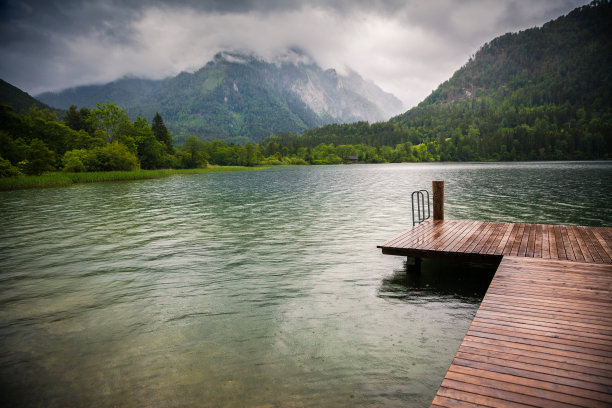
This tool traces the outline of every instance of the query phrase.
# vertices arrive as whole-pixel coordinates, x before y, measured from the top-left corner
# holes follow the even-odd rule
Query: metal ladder
[[[420,190],[412,192],[411,196],[412,206],[412,210],[413,226],[422,222],[430,218],[431,214],[430,211],[430,207],[429,194],[427,190]],[[415,199],[417,204],[416,207],[417,210],[415,218]]]

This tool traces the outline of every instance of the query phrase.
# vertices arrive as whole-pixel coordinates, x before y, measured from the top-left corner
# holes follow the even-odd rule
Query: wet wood
[[[426,222],[393,238],[378,247],[386,254],[491,262],[501,262],[474,319],[431,405],[439,407],[612,407],[612,228],[533,224],[443,220]]]
[[[432,181],[433,205],[433,220],[444,220],[444,181]]]
[[[581,242],[578,238],[566,242],[577,244],[570,249],[573,259],[581,258],[581,262],[537,259],[524,257],[506,257],[502,260],[476,315],[439,389],[431,406],[450,407],[466,403],[493,406],[572,407],[612,407],[612,264],[595,263],[595,257],[587,257],[581,250]],[[523,231],[523,236],[535,238],[540,229],[536,226]],[[577,233],[577,229],[566,230],[567,234]],[[540,252],[534,249],[534,256]]]
[[[559,259],[590,263],[612,263],[612,227],[602,227],[557,226],[538,224],[521,224],[469,221],[454,221],[450,220],[436,221],[429,220],[418,225],[413,229],[406,231],[378,246],[386,254],[416,257],[448,257],[454,259],[489,261],[498,261],[505,255],[554,260]]]

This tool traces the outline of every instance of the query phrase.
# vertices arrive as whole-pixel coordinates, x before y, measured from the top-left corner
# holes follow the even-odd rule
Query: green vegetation
[[[281,133],[269,136],[258,143],[236,144],[220,140],[204,141],[194,136],[185,136],[177,147],[160,114],[156,112],[151,127],[146,119],[138,116],[132,122],[125,110],[110,102],[100,104],[94,109],[70,107],[60,122],[54,112],[33,106],[28,113],[17,113],[7,106],[0,106],[0,177],[41,174],[59,170],[71,173],[109,171],[203,168],[210,164],[225,166],[282,165],[442,161],[612,159],[612,41],[612,2],[595,1],[543,26],[499,37],[484,45],[470,61],[415,108],[387,122],[370,124],[366,122],[328,125],[300,133]],[[222,59],[199,72],[208,75],[206,81],[195,83],[192,76],[183,73],[173,80],[176,85],[188,88],[187,98],[206,98],[217,91],[218,109],[201,113],[194,111],[185,116],[175,103],[174,120],[183,125],[186,133],[196,120],[211,127],[211,134],[223,134],[221,129],[214,130],[228,106],[249,105],[250,113],[231,113],[232,121],[225,123],[245,143],[254,133],[275,131],[285,103],[260,87],[257,77],[245,64],[233,64]],[[221,64],[232,65],[248,82],[238,84],[225,82]],[[279,103],[262,102],[262,94]],[[252,61],[251,65],[268,66],[261,61]]]
[[[59,113],[63,111],[54,109],[31,96],[27,93],[1,79],[0,80],[0,104],[5,104],[13,107],[17,112],[27,112],[33,104],[39,109],[46,109]]]
[[[221,167],[220,166],[196,169],[179,169],[123,171],[95,172],[74,173],[68,172],[52,172],[37,176],[29,176],[7,177],[0,178],[0,191],[24,189],[68,186],[78,183],[84,183],[114,181],[139,180],[159,178],[182,174],[195,174],[219,172],[237,171],[254,170],[255,168],[248,169],[243,167]]]
[[[312,148],[320,144],[375,146],[378,157],[385,161],[440,160],[447,161],[605,159],[612,158],[612,26],[612,4],[608,1],[599,1],[580,8],[541,27],[499,37],[484,45],[469,62],[416,107],[388,122],[371,124],[363,122],[341,125],[330,125],[307,131],[300,135],[275,135],[264,140],[263,144],[277,144],[289,154],[297,153],[300,148]],[[358,160],[371,161],[373,156],[363,154]],[[419,145],[419,154],[409,154]]]
[[[193,73],[184,72],[174,77],[156,81],[131,78],[125,78],[103,85],[82,86],[57,93],[45,93],[38,96],[40,100],[50,105],[67,109],[71,104],[93,108],[96,102],[111,100],[118,105],[124,107],[132,120],[138,115],[151,119],[158,111],[163,117],[167,126],[178,143],[183,143],[187,137],[194,136],[204,141],[224,140],[238,144],[254,143],[271,134],[287,131],[299,133],[307,129],[330,123],[353,121],[363,117],[370,120],[387,118],[383,111],[399,112],[401,102],[355,74],[343,76],[332,70],[325,71],[315,64],[289,63],[277,64],[264,61],[255,56],[233,52],[224,52],[218,54],[205,66]],[[314,98],[321,104],[328,106],[328,112],[322,112],[305,102]]]

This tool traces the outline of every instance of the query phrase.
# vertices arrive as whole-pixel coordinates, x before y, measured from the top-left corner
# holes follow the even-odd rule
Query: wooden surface
[[[419,257],[433,257],[481,261],[501,262],[471,325],[432,403],[431,407],[612,407],[612,228],[445,220],[424,222],[378,246],[386,254]]]
[[[433,181],[432,184],[433,206],[433,220],[444,220],[444,181]]]
[[[531,224],[523,224],[471,221],[455,221],[451,220],[435,221],[426,221],[378,246],[384,254],[418,257],[454,258],[471,261],[498,262],[504,256],[511,256],[566,260],[590,263],[612,263],[612,227],[595,227]]]
[[[432,403],[431,407],[612,407],[612,265],[567,261],[504,257],[472,323]]]

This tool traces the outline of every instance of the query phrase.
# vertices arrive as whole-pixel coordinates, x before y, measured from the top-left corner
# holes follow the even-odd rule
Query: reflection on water
[[[378,292],[379,297],[406,302],[417,303],[427,302],[433,299],[442,301],[445,299],[474,304],[479,304],[484,296],[496,270],[498,265],[466,262],[457,262],[434,259],[425,259],[419,272],[413,271],[404,261],[404,268],[395,270],[393,274],[384,278]]]
[[[599,225],[612,225],[611,164],[601,163],[429,164],[286,167],[254,172],[180,176],[165,179],[77,185],[70,187],[0,193],[0,406],[245,407],[388,406],[419,407],[430,403],[473,317],[491,276],[490,271],[425,261],[420,275],[405,275],[401,257],[383,256],[375,246],[410,226],[410,191],[430,187],[433,179],[446,180],[447,218],[510,221],[516,220]]]

